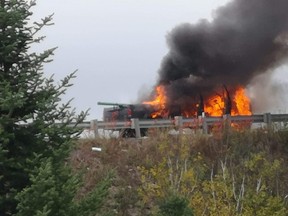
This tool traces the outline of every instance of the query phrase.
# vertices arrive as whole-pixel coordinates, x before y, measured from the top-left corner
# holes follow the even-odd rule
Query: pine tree
[[[165,198],[159,206],[160,212],[159,210],[159,215],[168,216],[192,216],[194,215],[192,210],[188,205],[188,200],[184,198],[180,197],[176,195],[173,194]]]
[[[44,37],[36,37],[40,30],[44,27],[52,24],[52,15],[32,24],[29,20],[32,14],[31,7],[35,6],[35,1],[19,0],[0,0],[0,215],[10,215],[18,213],[24,215],[33,208],[35,215],[66,215],[62,213],[55,213],[56,206],[61,212],[61,202],[72,202],[74,193],[80,181],[75,180],[68,167],[65,167],[65,161],[80,131],[76,127],[86,116],[87,112],[81,112],[78,116],[70,106],[70,102],[62,103],[61,97],[70,85],[70,80],[76,76],[74,72],[56,84],[52,77],[46,78],[43,71],[43,64],[50,62],[55,48],[47,50],[41,53],[32,53],[30,47],[34,44],[42,41]],[[49,202],[49,196],[56,198],[59,195],[59,200]],[[34,203],[28,200],[34,195]],[[36,190],[43,192],[36,194]],[[45,203],[41,202],[42,197]]]
[[[36,167],[36,171],[34,175],[31,175],[31,186],[27,187],[19,193],[18,193],[16,198],[20,201],[17,207],[18,212],[17,212],[16,216],[38,215],[45,216],[71,216],[86,215],[84,216],[94,215],[100,209],[104,199],[108,193],[108,189],[111,182],[111,178],[109,175],[99,183],[97,185],[90,193],[86,195],[84,199],[76,200],[74,199],[79,185],[79,178],[70,174],[70,171],[68,167],[55,165],[52,158],[44,158],[41,163],[40,168]]]

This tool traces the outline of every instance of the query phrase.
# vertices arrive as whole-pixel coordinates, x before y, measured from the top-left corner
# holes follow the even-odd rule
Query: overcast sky
[[[77,77],[73,82],[74,86],[69,89],[66,98],[74,98],[73,105],[79,110],[91,109],[88,119],[102,119],[102,113],[103,107],[97,105],[98,101],[125,103],[134,103],[142,92],[150,92],[157,79],[157,74],[162,58],[168,51],[165,37],[175,26],[185,22],[194,23],[203,18],[211,20],[213,16],[213,11],[218,7],[225,4],[229,0],[203,0],[199,1],[187,0],[65,0],[59,1],[53,0],[39,0],[33,10],[33,21],[54,13],[54,25],[47,28],[40,33],[47,37],[39,48],[44,49],[58,47],[54,57],[54,61],[45,66],[45,74],[54,74],[57,81],[78,68]]]

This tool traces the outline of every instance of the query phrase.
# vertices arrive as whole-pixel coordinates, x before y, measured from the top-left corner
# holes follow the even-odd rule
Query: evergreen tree
[[[160,211],[159,212],[159,216],[192,216],[194,215],[192,210],[188,205],[188,200],[187,200],[184,198],[171,194],[173,195],[168,196],[159,206]]]
[[[66,167],[62,166],[55,166],[51,158],[43,158],[40,168],[36,167],[36,171],[34,175],[31,175],[31,186],[26,188],[17,194],[17,199],[20,201],[17,207],[18,212],[17,216],[37,215],[46,216],[73,216],[84,215],[86,216],[93,215],[100,210],[102,203],[108,192],[108,189],[110,185],[111,179],[109,175],[94,188],[90,193],[86,195],[84,199],[74,200],[79,184],[79,178],[70,174],[70,170]]]
[[[29,46],[42,41],[45,37],[35,37],[43,27],[51,24],[52,16],[47,17],[33,24],[29,24],[29,19],[32,15],[31,7],[35,5],[35,1],[19,0],[0,0],[0,215],[10,215],[14,214],[25,215],[66,215],[62,212],[67,210],[63,207],[68,201],[72,202],[79,182],[74,178],[69,169],[64,163],[80,131],[75,127],[86,117],[86,111],[77,115],[70,105],[70,101],[66,103],[61,103],[61,97],[71,85],[70,80],[75,77],[74,72],[56,84],[52,77],[46,78],[43,73],[43,65],[51,60],[55,48],[39,53],[32,53]],[[57,214],[55,209],[60,209]]]

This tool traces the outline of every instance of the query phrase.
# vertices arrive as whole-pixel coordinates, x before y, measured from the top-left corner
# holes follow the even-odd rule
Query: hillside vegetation
[[[99,215],[173,215],[178,216],[185,215],[258,215],[287,215],[288,209],[288,174],[287,170],[288,146],[288,131],[276,131],[272,129],[262,129],[250,130],[235,128],[228,128],[224,129],[215,129],[209,136],[201,133],[195,133],[187,135],[168,135],[166,130],[150,130],[148,138],[139,140],[133,139],[118,139],[114,138],[106,139],[88,139],[80,140],[75,151],[71,155],[70,162],[75,172],[84,173],[85,184],[78,193],[79,198],[86,195],[91,188],[112,172],[114,176],[112,185]],[[92,152],[91,147],[102,147],[102,152]]]

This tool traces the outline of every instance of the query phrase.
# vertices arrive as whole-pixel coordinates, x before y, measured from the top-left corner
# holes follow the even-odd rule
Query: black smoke
[[[227,86],[228,90],[233,93],[233,89],[237,86],[247,86],[255,76],[277,67],[287,59],[288,53],[288,0],[234,0],[216,10],[212,21],[202,20],[195,24],[185,23],[174,28],[167,36],[167,40],[169,51],[162,61],[157,84],[165,85],[169,96],[169,104],[179,104],[185,106],[189,106],[199,99],[199,95],[203,95],[204,99],[215,93],[219,93],[223,85]]]

